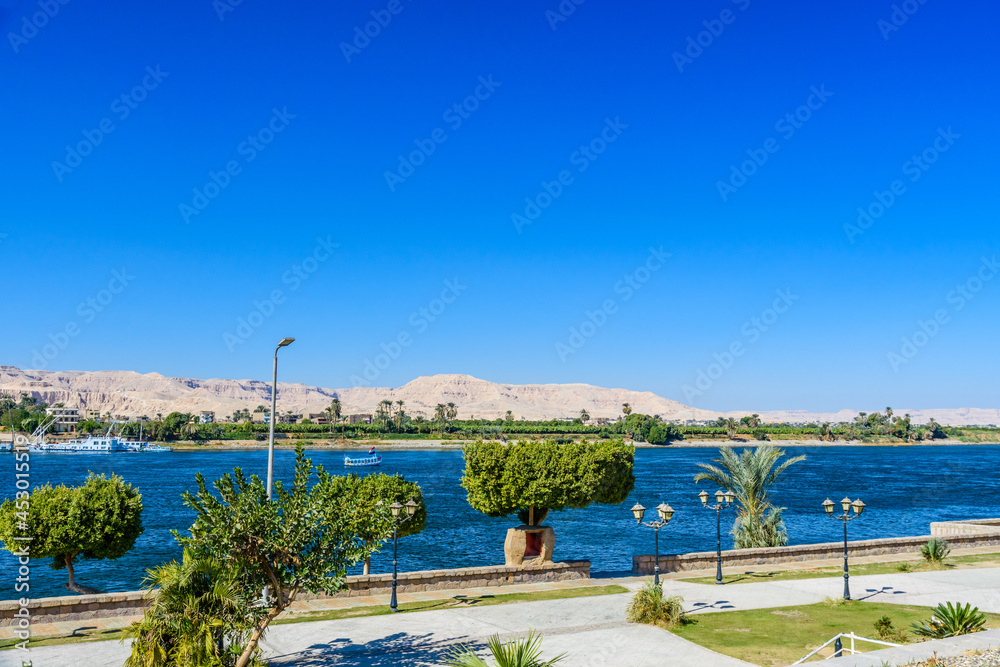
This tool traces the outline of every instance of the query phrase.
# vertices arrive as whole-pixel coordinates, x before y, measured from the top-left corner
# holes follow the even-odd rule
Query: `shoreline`
[[[769,443],[779,447],[808,447],[812,448],[837,447],[909,447],[1000,445],[1000,442],[986,442],[968,443],[950,439],[936,441],[871,443],[854,441],[787,440],[765,441],[740,441],[716,440],[682,441],[666,445],[653,445],[642,442],[631,443],[638,449],[657,449],[718,448],[723,446],[740,447],[754,447]],[[373,446],[390,450],[458,450],[474,440],[369,440],[354,442],[312,442],[304,447],[308,451],[342,451],[346,452],[365,451]],[[268,449],[267,444],[256,441],[217,441],[199,445],[189,441],[173,443],[157,443],[172,447],[174,451],[259,451]],[[275,442],[275,450],[293,450],[298,443],[283,439]]]

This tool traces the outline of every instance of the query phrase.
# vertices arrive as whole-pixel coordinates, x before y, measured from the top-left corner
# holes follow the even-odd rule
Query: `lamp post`
[[[732,491],[726,492],[719,490],[715,493],[716,501],[714,505],[708,505],[709,494],[703,490],[698,495],[704,508],[716,511],[717,517],[717,566],[716,585],[723,585],[721,546],[721,511],[732,507],[736,495]]]
[[[273,466],[274,450],[274,440],[276,413],[276,389],[277,367],[277,355],[279,350],[295,341],[295,338],[285,337],[279,342],[275,350],[273,364],[272,386],[271,409],[269,420],[269,436],[268,457],[267,480],[267,499],[272,501]]]
[[[646,523],[642,521],[646,508],[637,503],[630,509],[637,523],[654,529],[654,585],[659,585],[659,560],[658,537],[659,529],[668,525],[675,511],[667,503],[662,503],[656,508],[660,520]]]
[[[848,539],[847,526],[848,522],[860,517],[866,505],[859,499],[852,502],[849,498],[845,497],[841,502],[843,513],[837,517],[833,514],[835,504],[828,498],[823,504],[826,514],[832,518],[843,522],[844,530],[844,592],[843,596],[846,601],[851,600],[849,585],[848,550]],[[854,515],[850,512],[853,507]]]
[[[390,610],[393,612],[398,612],[397,605],[397,560],[398,528],[404,523],[414,516],[419,506],[415,501],[411,499],[405,505],[395,502],[390,505],[390,509],[393,519],[393,569],[392,590],[390,604]],[[404,508],[406,512],[405,516],[401,516]]]

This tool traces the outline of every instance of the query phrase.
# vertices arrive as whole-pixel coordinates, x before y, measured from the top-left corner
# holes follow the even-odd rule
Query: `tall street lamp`
[[[717,515],[717,566],[716,585],[723,585],[721,546],[721,511],[732,507],[736,495],[731,491],[725,492],[718,490],[715,494],[716,501],[714,505],[708,505],[709,494],[703,490],[698,495],[704,508],[716,511]]]
[[[659,529],[668,525],[675,511],[667,503],[662,503],[656,508],[660,520],[646,523],[642,521],[646,508],[637,503],[630,509],[637,523],[654,529],[654,585],[659,585],[659,560],[658,537]]]
[[[295,338],[285,337],[279,342],[275,350],[273,364],[271,408],[269,420],[269,435],[268,458],[267,481],[267,499],[272,501],[273,466],[274,450],[274,441],[276,414],[276,389],[277,367],[277,355],[279,350],[295,341]]]
[[[393,520],[393,570],[392,589],[390,605],[391,612],[398,612],[397,605],[397,560],[398,528],[404,523],[412,518],[415,514],[419,506],[415,501],[411,499],[405,505],[395,502],[390,505],[390,509]],[[402,511],[405,507],[406,514],[402,516]]]
[[[837,520],[842,520],[844,527],[844,600],[851,600],[849,585],[848,552],[848,539],[847,526],[848,522],[859,517],[865,508],[865,504],[859,499],[852,502],[849,498],[845,497],[841,502],[843,513],[837,517],[833,514],[835,504],[829,498],[822,504],[828,516]],[[850,512],[852,508],[854,512],[853,517]]]

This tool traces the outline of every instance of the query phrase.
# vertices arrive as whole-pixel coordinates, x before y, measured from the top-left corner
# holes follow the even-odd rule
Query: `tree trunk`
[[[274,608],[255,626],[248,644],[244,649],[237,661],[235,667],[246,667],[249,663],[263,635],[270,623],[288,607],[294,600],[299,590],[295,590],[285,601],[280,600],[283,594],[280,590],[276,592],[278,599]]]
[[[363,575],[366,576],[370,575],[371,558],[370,555],[365,558],[363,570]]]
[[[67,589],[80,594],[98,594],[102,591],[85,586],[79,585],[75,582],[74,564],[73,562],[76,554],[66,554],[63,556],[68,572],[68,582],[66,586]]]

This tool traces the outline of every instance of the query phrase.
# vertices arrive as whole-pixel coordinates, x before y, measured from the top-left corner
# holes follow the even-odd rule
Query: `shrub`
[[[968,604],[963,606],[959,603],[954,604],[950,603],[940,604],[934,609],[934,614],[928,623],[912,624],[914,634],[930,638],[937,639],[973,633],[983,630],[986,620],[985,614]]]
[[[921,547],[921,554],[928,563],[941,564],[951,551],[950,545],[946,541],[935,538],[930,538],[927,543]]]
[[[684,623],[683,598],[679,596],[664,597],[661,585],[646,583],[633,597],[628,606],[626,617],[629,622],[651,624],[666,628],[673,627]]]
[[[903,643],[907,642],[905,630],[895,628],[892,619],[888,616],[884,615],[874,622],[875,635],[879,640],[899,643]]]
[[[497,667],[550,667],[559,663],[566,658],[564,654],[544,662],[540,658],[542,637],[530,630],[527,637],[506,642],[501,641],[499,635],[492,636],[488,641],[488,647]],[[489,663],[482,659],[469,647],[461,645],[451,651],[444,664],[448,667],[489,667]]]
[[[907,562],[903,562],[898,564],[896,568],[898,572],[906,573],[913,572],[913,565]]]

